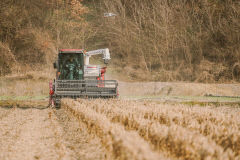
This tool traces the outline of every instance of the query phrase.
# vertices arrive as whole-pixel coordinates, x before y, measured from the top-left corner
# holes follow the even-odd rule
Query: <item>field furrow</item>
[[[59,123],[59,126],[62,126],[63,133],[61,137],[60,138],[65,141],[65,146],[73,152],[74,159],[89,160],[106,160],[113,159],[112,157],[108,157],[107,151],[106,150],[101,144],[100,139],[96,136],[92,135],[88,133],[86,125],[82,122],[78,121],[78,120],[73,114],[68,112],[65,109],[61,108],[63,109],[55,110],[54,112],[54,116],[55,114]]]
[[[124,125],[126,129],[131,130],[136,130],[145,140],[150,142],[154,146],[156,150],[167,152],[174,156],[178,158],[189,159],[204,159],[209,158],[214,159],[233,159],[233,154],[230,149],[224,153],[224,150],[213,141],[202,135],[196,132],[193,132],[181,126],[175,124],[167,125],[156,123],[156,122],[144,119],[143,116],[125,108],[115,107],[111,105],[98,105],[98,101],[96,102],[91,102],[83,100],[79,100],[80,106],[86,106],[90,107],[94,109],[98,112],[106,115],[110,119],[114,122],[118,122]]]
[[[238,121],[239,123],[238,117],[222,112],[213,114],[210,109],[203,108],[203,114],[200,110],[202,109],[197,107],[199,109],[193,109],[193,107],[181,106],[181,108],[178,106],[161,105],[161,106],[152,105],[152,102],[148,105],[144,104],[147,102],[141,103],[138,102],[134,103],[131,101],[127,101],[120,103],[116,103],[116,101],[106,101],[98,100],[98,106],[95,105],[95,109],[100,109],[105,111],[104,106],[111,106],[111,108],[119,108],[123,109],[125,113],[128,113],[130,118],[133,114],[135,117],[139,117],[139,119],[145,119],[169,126],[175,125],[183,127],[191,131],[196,132],[208,137],[208,138],[213,140],[225,150],[233,151],[236,156],[240,155],[240,135]],[[220,115],[222,118],[215,118]],[[197,115],[197,110],[201,116]],[[223,124],[224,117],[226,118]],[[112,104],[106,104],[110,102]],[[193,110],[193,114],[191,114],[192,110]],[[206,111],[210,110],[209,113]]]
[[[81,105],[77,102],[72,100],[63,100],[62,105],[65,109],[75,115],[81,121],[87,124],[88,131],[96,135],[101,139],[101,142],[106,148],[112,156],[118,159],[133,159],[140,160],[163,159],[167,158],[162,155],[158,154],[152,151],[149,145],[134,131],[130,132],[126,131],[123,126],[113,123],[103,115],[97,112],[90,108],[86,105]]]

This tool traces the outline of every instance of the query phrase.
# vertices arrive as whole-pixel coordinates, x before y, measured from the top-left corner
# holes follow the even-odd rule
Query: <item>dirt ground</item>
[[[218,84],[191,83],[189,82],[128,82],[118,81],[119,85],[119,93],[121,97],[132,96],[203,96],[207,95],[224,96],[240,96],[240,83]],[[47,96],[49,91],[49,81],[52,81],[54,76],[46,75],[46,73],[37,74],[35,72],[24,75],[14,75],[6,77],[0,77],[0,99],[2,95],[3,96],[36,96],[43,95]],[[107,79],[116,79],[115,77],[107,76],[106,80]]]
[[[104,151],[99,144],[99,140],[89,135],[83,125],[78,123],[72,118],[68,117],[64,114],[62,110],[55,111],[50,108],[41,109],[33,108],[18,108],[14,107],[12,108],[0,107],[0,160],[18,160],[23,159],[27,160],[38,159],[46,160],[53,159],[65,159],[69,160],[74,159],[103,159],[104,155]],[[95,154],[88,154],[93,152]]]
[[[240,96],[240,84],[236,83],[230,84],[208,84],[198,83],[178,82],[119,82],[119,89],[120,95],[129,96],[147,96],[151,95],[160,96],[203,96],[207,95],[222,96]]]

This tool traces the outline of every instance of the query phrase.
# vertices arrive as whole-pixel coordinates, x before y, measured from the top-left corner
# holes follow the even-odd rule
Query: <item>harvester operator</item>
[[[83,73],[82,68],[80,64],[78,65],[77,61],[72,57],[71,57],[66,61],[65,66],[67,70],[66,79],[72,80],[76,80],[84,78],[83,77]]]
[[[65,66],[67,70],[66,78],[70,80],[74,80],[74,73],[76,69],[77,65],[76,61],[74,61],[73,57],[71,57],[66,61]]]

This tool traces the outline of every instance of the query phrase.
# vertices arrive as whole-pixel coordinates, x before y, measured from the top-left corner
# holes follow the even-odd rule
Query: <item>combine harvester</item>
[[[91,56],[96,55],[102,54],[102,58],[105,64],[108,64],[110,57],[109,49],[101,49],[87,52],[81,49],[60,49],[58,55],[58,60],[54,63],[54,67],[57,71],[56,72],[56,77],[52,83],[51,81],[49,85],[50,87],[50,97],[49,104],[58,108],[60,107],[61,103],[61,98],[75,98],[73,99],[80,98],[116,98],[118,95],[118,84],[116,80],[105,80],[104,75],[106,71],[106,67],[101,67],[98,65],[90,65],[89,60]]]

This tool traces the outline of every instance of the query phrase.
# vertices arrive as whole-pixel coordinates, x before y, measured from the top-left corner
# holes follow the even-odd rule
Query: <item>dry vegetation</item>
[[[134,80],[176,81],[215,82],[223,82],[235,80],[240,80],[240,64],[239,60],[240,54],[240,35],[239,31],[240,17],[240,5],[238,0],[227,0],[223,1],[215,0],[208,1],[194,0],[182,0],[178,1],[168,0],[128,0],[51,0],[47,1],[43,0],[1,0],[0,5],[0,75],[5,75],[14,72],[23,72],[31,70],[41,70],[52,64],[58,48],[78,48],[93,49],[109,47],[112,53],[114,71]],[[112,12],[118,15],[116,17],[104,18],[102,14],[106,12]]]
[[[240,17],[240,5],[238,0],[227,0],[223,1],[215,0],[182,0],[178,1],[170,0],[97,0],[94,6],[91,0],[86,2],[92,10],[90,19],[94,25],[97,32],[92,41],[89,41],[89,47],[93,43],[98,46],[109,45],[114,54],[116,66],[121,66],[118,71],[126,73],[133,79],[148,80],[174,81],[178,80],[183,81],[212,82],[216,81],[223,82],[234,79],[239,79],[240,68],[239,64],[240,50],[240,35],[239,31]],[[99,13],[112,12],[118,15],[113,18],[102,18]],[[99,40],[103,38],[105,41]]]
[[[12,73],[22,73],[35,70],[44,70],[51,65],[52,68],[52,63],[55,59],[58,48],[82,48],[83,46],[85,36],[88,32],[87,23],[82,18],[82,14],[87,13],[87,8],[83,6],[79,0],[48,0],[50,1],[42,0],[1,0],[0,5],[1,9],[0,14],[0,76]]]
[[[202,107],[195,106],[191,107],[179,104],[174,105],[164,104],[158,104],[154,102],[145,101],[109,100],[87,100],[79,99],[76,101],[67,99],[62,102],[65,110],[77,117],[79,121],[86,124],[88,132],[100,138],[103,146],[109,151],[109,155],[117,159],[164,159],[166,158],[173,159],[177,158],[184,159],[240,159],[240,129],[239,108],[221,107],[217,108],[208,106]]]

